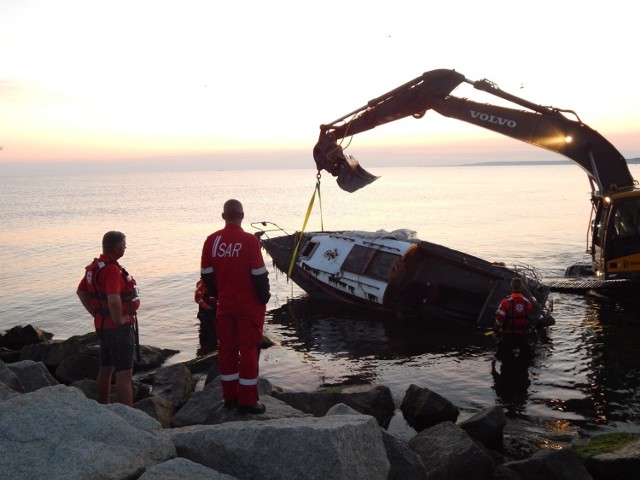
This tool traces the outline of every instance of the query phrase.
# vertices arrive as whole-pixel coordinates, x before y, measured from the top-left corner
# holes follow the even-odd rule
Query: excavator
[[[341,145],[344,139],[406,117],[422,118],[429,109],[444,116],[467,122],[568,157],[586,172],[591,186],[591,213],[587,251],[591,257],[591,262],[568,267],[564,277],[589,277],[583,282],[561,281],[554,284],[556,290],[600,290],[623,291],[640,287],[640,189],[631,174],[625,159],[617,149],[600,134],[584,123],[574,111],[539,105],[504,91],[487,79],[472,81],[457,71],[448,69],[436,69],[428,72],[370,101],[365,105],[330,123],[321,125],[319,139],[312,152],[319,172],[323,169],[334,176],[342,190],[354,192],[379,178],[362,168],[353,156],[345,154]],[[482,103],[452,95],[453,91],[464,82],[476,89],[506,101],[508,106]]]

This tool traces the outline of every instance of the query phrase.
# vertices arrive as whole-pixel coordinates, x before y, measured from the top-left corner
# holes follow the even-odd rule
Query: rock
[[[160,367],[167,359],[180,352],[177,350],[165,349],[161,349],[157,347],[142,345],[140,345],[140,360],[138,360],[136,354],[134,354],[134,372],[142,371]]]
[[[459,410],[450,402],[438,394],[426,388],[422,388],[413,384],[407,389],[400,408],[407,423],[418,432],[422,430],[446,421],[455,423],[459,414]]]
[[[133,407],[146,413],[160,423],[163,428],[169,428],[171,425],[171,421],[176,408],[175,403],[165,398],[158,396],[151,396],[135,403]]]
[[[263,421],[233,422],[217,425],[183,427],[171,430],[171,437],[180,456],[222,472],[245,480],[280,479],[367,480],[386,480],[389,469],[389,463],[386,457],[379,426],[373,418],[361,415],[342,416],[291,418]]]
[[[9,349],[4,347],[0,347],[0,361],[8,363],[13,363],[20,360],[20,351]]]
[[[45,366],[40,362],[36,362],[29,360],[26,360],[6,365],[18,378],[25,392],[32,392],[41,388],[58,384],[59,382],[53,377]]]
[[[384,445],[390,465],[390,468],[387,480],[426,480],[426,471],[420,457],[408,447],[407,443],[382,429],[381,430]],[[325,416],[338,415],[356,415],[361,414],[347,405],[340,403],[330,408]]]
[[[390,463],[390,469],[387,480],[424,480],[428,479],[426,470],[423,462],[419,455],[410,448],[406,442],[383,430],[381,430],[383,438],[383,442],[388,459]]]
[[[0,383],[0,402],[4,401],[10,398],[15,396],[20,395],[21,392],[19,392],[11,388],[5,384],[4,383]]]
[[[266,406],[266,413],[259,415],[239,415],[236,410],[229,410],[223,407],[221,388],[218,382],[212,382],[206,386],[203,391],[194,393],[187,402],[174,416],[171,422],[171,427],[183,427],[191,425],[213,425],[233,421],[246,421],[258,418],[266,420],[282,418],[303,417],[308,415],[271,396],[260,393],[260,402]],[[265,382],[263,378],[259,385]]]
[[[75,353],[61,361],[55,371],[56,377],[63,383],[68,384],[85,379],[96,379],[100,368],[100,358],[82,353]]]
[[[576,453],[568,449],[556,450],[548,449],[537,453],[530,458],[506,463],[496,468],[496,475],[503,475],[497,478],[506,479],[515,478],[519,480],[592,480],[592,477],[580,460]],[[620,476],[606,477],[613,479],[632,479],[637,473],[636,469],[631,476]],[[512,473],[518,474],[516,477],[505,476]],[[505,470],[509,470],[511,472],[506,474]]]
[[[218,364],[218,353],[219,352],[215,351],[183,363],[190,371],[193,374],[206,372]],[[218,371],[214,376],[214,377],[220,375]]]
[[[76,389],[60,385],[56,385],[14,397],[3,402],[0,412],[0,451],[13,453],[0,456],[0,471],[13,480],[40,478],[68,480],[80,479],[84,480],[137,478],[145,469],[175,457],[176,452],[170,438],[156,421],[139,411],[122,405],[103,406],[85,397]]]
[[[480,411],[465,421],[458,424],[470,437],[479,442],[489,449],[498,450],[503,445],[503,434],[507,421],[503,409],[498,406],[497,406]]]
[[[179,408],[184,405],[194,391],[194,380],[192,375],[188,368],[182,363],[178,363],[173,365],[159,369],[153,376],[153,395],[165,398]]]
[[[636,478],[640,469],[640,440],[636,440],[617,448],[611,452],[598,454],[590,458],[586,461],[586,467],[596,480],[611,480]]]
[[[62,361],[71,356],[79,352],[80,345],[73,342],[57,340],[51,340],[46,342],[33,344],[25,346],[20,350],[20,360],[25,360],[40,361],[51,370],[55,370]]]
[[[419,455],[426,469],[429,480],[484,480],[489,478],[494,468],[493,462],[490,456],[468,436],[466,432],[451,422],[443,422],[435,426],[423,430],[409,441],[409,447]]]
[[[235,477],[220,473],[214,470],[199,464],[183,458],[176,458],[154,466],[148,469],[144,474],[140,476],[138,480],[173,480],[177,479],[200,480],[239,480]]]
[[[5,363],[0,360],[0,383],[5,385],[11,389],[20,393],[24,393],[24,388],[21,383],[18,377],[12,370],[7,367]]]
[[[41,342],[44,342],[51,339],[53,335],[29,324],[25,326],[15,326],[6,332],[0,339],[0,347],[5,347],[14,350],[19,350],[24,346]]]
[[[282,392],[274,391],[272,395],[297,409],[318,417],[326,415],[330,408],[337,404],[342,403],[363,414],[373,416],[382,427],[386,428],[394,414],[395,407],[389,387],[381,385],[355,385],[336,388],[327,389],[316,392]]]

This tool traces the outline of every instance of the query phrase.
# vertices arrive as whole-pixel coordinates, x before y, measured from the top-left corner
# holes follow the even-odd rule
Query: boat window
[[[396,262],[400,257],[399,255],[381,251],[377,249],[354,245],[351,251],[345,260],[342,266],[342,270],[351,272],[360,275],[365,275],[377,279],[386,280]]]
[[[308,241],[303,247],[300,253],[300,256],[305,258],[309,258],[312,254],[313,252],[316,248],[318,244],[317,242]]]

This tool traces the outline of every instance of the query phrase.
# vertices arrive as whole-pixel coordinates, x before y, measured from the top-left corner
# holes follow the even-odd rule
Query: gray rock
[[[316,479],[331,480],[386,480],[389,468],[379,426],[373,418],[362,415],[342,416],[293,418],[263,421],[233,422],[218,425],[185,427],[171,430],[171,437],[180,456],[244,480],[261,480],[265,479],[292,480]]]
[[[489,449],[499,449],[503,443],[503,434],[507,421],[506,417],[502,408],[498,406],[482,410],[465,421],[458,424],[470,437],[479,442]]]
[[[56,377],[63,383],[68,384],[85,379],[96,379],[100,368],[100,361],[98,357],[81,353],[76,353],[63,359],[57,367],[55,371]]]
[[[0,347],[5,347],[14,350],[18,350],[27,345],[46,341],[51,339],[53,335],[29,324],[24,326],[15,326],[6,331],[4,335],[0,336]]]
[[[183,427],[191,425],[211,425],[220,424],[232,421],[246,421],[258,418],[265,420],[269,420],[281,418],[304,417],[309,415],[296,409],[277,399],[269,396],[261,396],[259,401],[266,406],[266,413],[259,415],[241,415],[237,411],[225,409],[220,395],[214,395],[215,390],[207,389],[200,392],[196,392],[189,400],[174,416],[171,422],[171,427]]]
[[[238,480],[237,477],[230,476],[216,471],[202,465],[183,458],[176,458],[166,462],[156,465],[148,469],[138,480],[173,480],[177,479],[200,480]]]
[[[389,388],[382,385],[353,385],[337,389],[333,388],[314,392],[282,392],[274,391],[272,395],[299,410],[320,417],[325,415],[332,406],[342,403],[365,415],[370,415],[377,419],[380,426],[387,428],[395,410],[395,405]]]
[[[178,408],[186,403],[193,392],[195,384],[193,376],[187,367],[182,362],[159,369],[153,376],[153,395],[162,397],[174,404]]]
[[[490,456],[468,436],[466,432],[450,422],[443,422],[435,426],[423,430],[409,441],[409,445],[421,458],[426,469],[429,480],[481,480],[488,479],[494,468],[493,462]]]
[[[40,362],[36,362],[29,360],[26,360],[6,365],[17,377],[25,392],[32,392],[38,389],[59,384],[59,382],[53,377],[45,366]]]
[[[426,480],[428,477],[423,461],[418,454],[411,450],[406,442],[387,432],[381,429],[384,445],[390,465],[390,469],[387,480]]]
[[[400,408],[407,423],[418,432],[422,430],[446,421],[455,423],[459,414],[459,410],[449,401],[438,394],[428,389],[413,384],[407,389]]]
[[[626,479],[637,478],[640,467],[640,440],[636,440],[621,447],[612,452],[597,455],[589,459],[586,464],[588,470],[597,480],[622,479]]]
[[[12,452],[11,455],[0,455],[0,470],[13,480],[41,478],[68,480],[116,479],[135,478],[147,468],[176,456],[175,448],[159,424],[144,413],[122,405],[113,405],[108,408],[86,398],[78,389],[57,385],[14,397],[3,402],[0,411],[0,452]]]
[[[10,387],[3,383],[0,383],[0,402],[1,402],[15,396],[20,395],[21,392],[18,392]]]
[[[518,480],[592,480],[593,478],[582,463],[576,453],[569,449],[556,450],[548,449],[537,453],[528,459],[505,463],[496,469],[496,474],[503,475],[503,470],[506,469],[516,473]],[[604,477],[618,480],[636,478],[638,470],[633,470],[631,475]],[[504,476],[502,478],[508,479],[512,477]]]
[[[41,361],[44,365],[53,370],[58,367],[63,360],[72,355],[78,353],[80,347],[79,344],[73,342],[57,340],[51,340],[46,342],[33,344],[25,346],[20,350],[20,360],[26,360]]]
[[[10,369],[7,366],[4,362],[0,360],[0,383],[4,384],[11,389],[18,392],[23,393],[24,389],[17,375]]]
[[[162,397],[156,396],[152,396],[139,401],[134,404],[133,408],[140,410],[144,412],[159,422],[163,428],[167,428],[171,426],[171,421],[176,407],[173,402]]]

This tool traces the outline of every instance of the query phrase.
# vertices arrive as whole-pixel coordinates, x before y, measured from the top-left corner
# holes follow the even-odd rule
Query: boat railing
[[[270,235],[276,233],[279,235],[283,234],[288,235],[290,234],[283,228],[273,222],[263,221],[260,222],[252,222],[251,225],[256,231],[254,234],[259,238],[265,237],[270,239]]]

